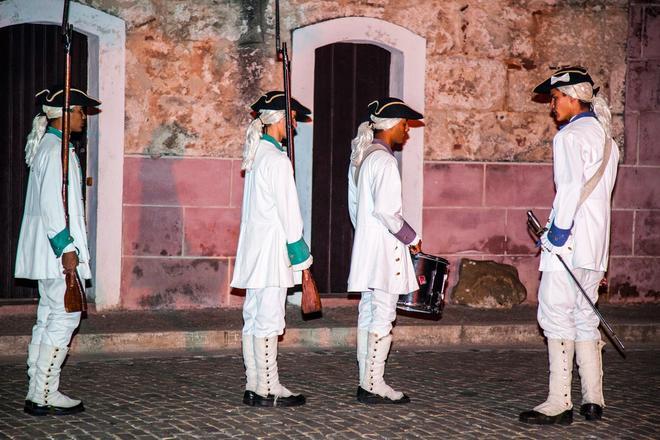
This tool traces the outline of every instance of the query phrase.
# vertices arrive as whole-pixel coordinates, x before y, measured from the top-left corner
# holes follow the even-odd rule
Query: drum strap
[[[390,151],[384,146],[377,143],[373,143],[370,147],[365,150],[363,157],[360,163],[356,167],[354,174],[354,181],[357,186],[358,183],[359,173],[362,165],[369,155],[376,151],[384,151],[390,154]]]

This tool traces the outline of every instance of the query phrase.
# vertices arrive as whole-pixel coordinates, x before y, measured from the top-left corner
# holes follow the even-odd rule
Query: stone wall
[[[427,39],[424,223],[425,249],[456,261],[462,256],[515,263],[534,303],[538,283],[537,258],[525,231],[524,210],[534,208],[544,216],[552,199],[551,139],[555,131],[546,106],[531,101],[531,88],[550,73],[549,66],[580,63],[588,67],[612,105],[616,138],[622,150],[623,164],[615,202],[613,233],[613,283],[645,300],[657,283],[658,248],[659,152],[650,145],[658,116],[657,51],[657,5],[632,4],[625,0],[435,0],[412,2],[397,0],[316,0],[281,0],[282,38],[288,42],[292,30],[321,21],[347,16],[374,17],[400,25]],[[274,59],[274,2],[262,0],[227,1],[197,0],[87,0],[82,2],[123,18],[127,24],[126,147],[122,306],[129,308],[236,306],[242,300],[228,292],[238,228],[242,182],[238,168],[248,104],[267,88],[280,88],[280,70]],[[643,86],[631,103],[624,99],[626,71]]]

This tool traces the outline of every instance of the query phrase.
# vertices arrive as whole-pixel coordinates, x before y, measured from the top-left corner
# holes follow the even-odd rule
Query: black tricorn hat
[[[64,87],[60,85],[55,85],[41,91],[35,95],[36,104],[39,106],[43,105],[55,107],[64,107]],[[70,106],[95,107],[102,105],[100,101],[87,95],[85,92],[75,88],[70,88]]]
[[[418,120],[423,118],[422,114],[412,109],[399,98],[392,97],[380,98],[382,99],[375,100],[368,104],[368,112],[369,116],[374,116],[380,118],[398,118],[412,120]]]
[[[558,87],[583,83],[588,82],[593,86],[594,83],[592,79],[585,68],[577,66],[567,67],[557,70],[552,76],[541,83],[534,88],[533,92],[539,94],[550,94],[551,90]],[[595,89],[594,93],[599,89]]]
[[[259,97],[259,99],[250,106],[253,111],[257,113],[263,110],[286,110],[285,105],[286,107],[285,94],[281,91],[270,91]],[[291,100],[291,109],[296,112],[296,120],[303,122],[310,120],[309,115],[311,114],[311,110],[292,97]]]

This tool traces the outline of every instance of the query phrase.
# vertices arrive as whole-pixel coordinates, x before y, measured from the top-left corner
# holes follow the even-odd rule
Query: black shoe
[[[393,400],[389,398],[377,395],[365,390],[361,387],[358,387],[357,394],[357,400],[362,403],[369,404],[405,404],[410,402],[410,398],[404,394],[403,397],[397,400]]]
[[[246,390],[244,393],[242,402],[247,405],[251,406],[255,406],[255,399],[257,395],[254,391]]]
[[[25,401],[24,412],[34,416],[57,415],[67,415],[76,414],[84,411],[84,407],[82,402],[75,406],[69,408],[59,407],[48,405],[39,405],[31,401]]]
[[[558,414],[554,416],[549,416],[533,410],[520,413],[519,417],[519,421],[524,423],[542,425],[558,424],[565,425],[570,425],[573,421],[573,410],[571,409]]]
[[[579,413],[584,416],[587,421],[594,421],[601,420],[602,418],[603,409],[600,405],[592,403],[583,404],[580,408]]]
[[[300,406],[306,404],[306,397],[300,394],[287,397],[278,397],[270,394],[265,397],[255,393],[254,402],[252,406],[273,407],[287,407]]]

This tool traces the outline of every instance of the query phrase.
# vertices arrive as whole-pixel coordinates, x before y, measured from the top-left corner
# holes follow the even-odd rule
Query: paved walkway
[[[354,399],[357,371],[352,350],[282,350],[279,358],[281,378],[285,386],[308,395],[308,404],[300,408],[252,408],[242,405],[243,368],[239,350],[229,350],[218,354],[90,360],[86,355],[71,356],[64,369],[60,389],[85,400],[86,412],[77,416],[35,418],[21,412],[26,385],[25,367],[22,360],[0,360],[0,438],[19,439],[226,439],[272,438],[277,439],[511,439],[517,438],[551,439],[657,439],[660,431],[657,414],[660,403],[659,349],[650,347],[630,351],[624,360],[608,344],[604,356],[606,410],[601,422],[587,422],[577,415],[572,426],[535,427],[518,423],[517,414],[543,401],[547,390],[547,365],[545,349],[457,349],[453,350],[399,349],[391,353],[385,375],[389,383],[411,395],[412,404],[374,407],[358,404]],[[579,380],[575,376],[573,384],[573,401],[580,404]]]

